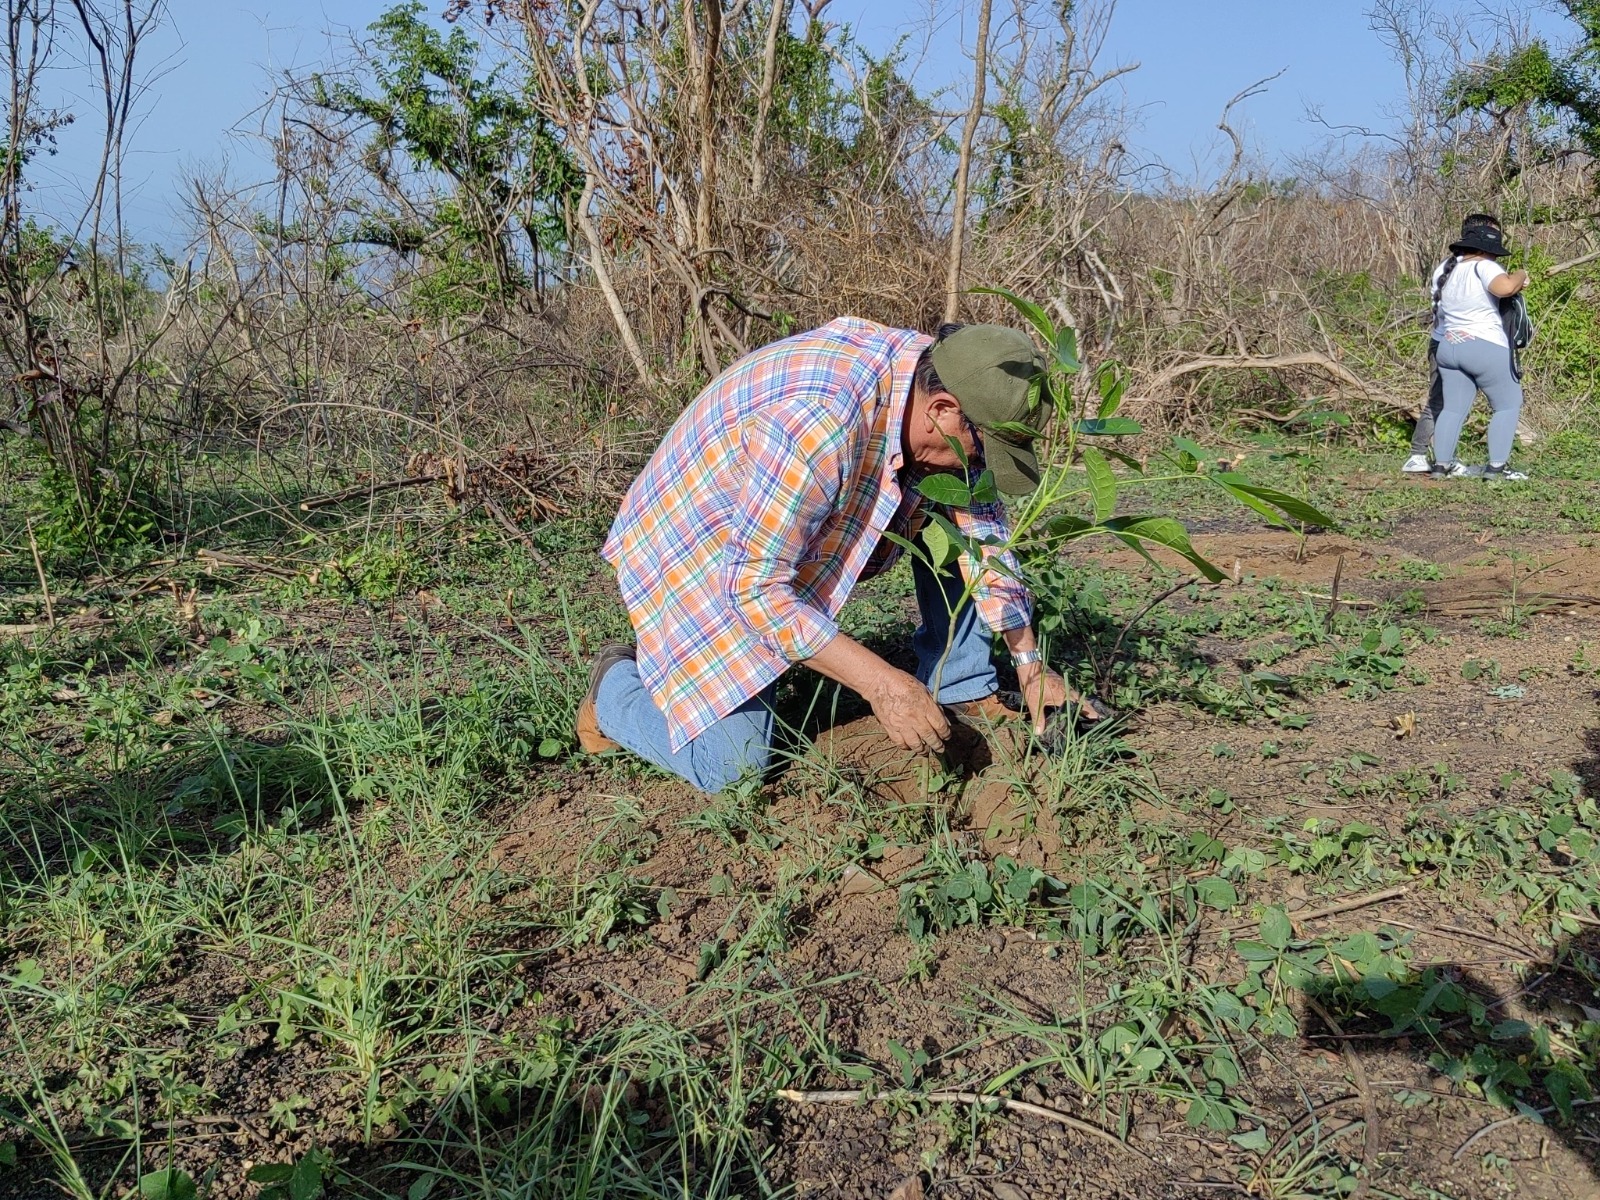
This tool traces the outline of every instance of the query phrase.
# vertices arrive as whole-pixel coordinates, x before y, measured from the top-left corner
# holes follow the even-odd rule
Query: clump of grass
[[[543,1022],[533,1036],[495,1047],[493,1057],[472,1065],[437,1111],[435,1129],[426,1139],[400,1139],[409,1156],[397,1169],[446,1184],[451,1195],[487,1199],[512,1192],[540,1200],[582,1200],[587,1197],[772,1196],[779,1194],[767,1175],[762,1131],[766,1109],[779,1089],[804,1086],[817,1070],[842,1069],[838,1050],[828,1039],[826,1007],[810,998],[813,990],[787,984],[760,943],[770,923],[757,912],[700,985],[678,1004],[658,1009],[631,1000],[617,1018],[579,1038],[561,1017]]]

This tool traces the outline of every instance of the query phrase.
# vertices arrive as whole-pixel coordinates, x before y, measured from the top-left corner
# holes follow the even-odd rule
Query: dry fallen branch
[[[1482,1138],[1498,1129],[1530,1120],[1528,1114],[1519,1113],[1494,1121],[1484,1126],[1466,1139],[1451,1155],[1452,1160],[1459,1160],[1471,1147]],[[1573,1108],[1588,1107],[1596,1104],[1600,1101],[1577,1100],[1573,1102]],[[1542,1117],[1556,1111],[1555,1106],[1548,1106],[1535,1111]]]
[[[1355,607],[1374,608],[1383,607],[1382,602],[1366,600],[1342,595],[1337,599],[1342,607]],[[1300,591],[1301,598],[1330,601],[1335,598],[1329,593],[1323,593],[1312,591]]]
[[[197,1116],[150,1123],[145,1127],[155,1132],[174,1132],[232,1126],[242,1130],[259,1141],[266,1142],[268,1137],[254,1119],[268,1117],[269,1113],[256,1113],[246,1117],[230,1116]],[[126,1140],[113,1135],[86,1132],[67,1136],[66,1143],[75,1149],[82,1149],[102,1145],[114,1145]]]
[[[1290,914],[1292,920],[1297,924],[1336,915],[1382,903],[1405,895],[1409,890],[1409,886],[1401,885],[1361,896],[1313,910]],[[1254,928],[1258,922],[1249,921],[1228,926],[1230,932]]]
[[[1507,961],[1539,962],[1540,952],[1524,944],[1513,944],[1506,934],[1498,936],[1469,930],[1437,925],[1423,926],[1396,919],[1387,919],[1384,923],[1394,927],[1447,938],[1477,942],[1499,950],[1511,949],[1519,952],[1523,957]]]
[[[530,554],[536,561],[543,562],[543,556],[538,550],[532,538],[516,524],[492,498],[484,498],[482,502],[483,506],[504,530]]]
[[[56,622],[53,602],[31,518],[27,518],[27,533],[33,561],[40,585],[48,625],[53,628]]]
[[[414,454],[406,465],[406,474],[393,479],[368,482],[300,501],[298,508],[305,513],[355,500],[369,500],[387,492],[434,483],[442,484],[447,501],[455,505],[478,503],[525,545],[531,548],[531,541],[493,500],[493,492],[520,492],[526,500],[525,508],[535,521],[562,515],[561,506],[539,492],[561,475],[560,469],[552,472],[546,459],[536,452],[508,446],[497,459],[475,467],[464,459],[424,451]]]
[[[1368,397],[1386,405],[1410,413],[1416,408],[1414,404],[1389,397],[1363,381],[1346,367],[1323,354],[1314,351],[1270,356],[1202,356],[1164,369],[1152,378],[1148,390],[1153,396],[1167,393],[1178,379],[1193,373],[1206,370],[1287,370],[1297,368],[1315,368]]]
[[[1547,277],[1551,277],[1559,275],[1567,271],[1600,259],[1600,251],[1594,251],[1569,260],[1552,265],[1542,273]]]
[[[1381,1132],[1375,1099],[1362,1063],[1340,1025],[1318,1000],[1306,995],[1306,1004],[1342,1042],[1341,1048],[1353,1084],[1359,1091],[1365,1117],[1363,1162],[1364,1170],[1352,1195],[1353,1200],[1359,1200],[1368,1193],[1381,1144]]]
[[[777,1092],[778,1098],[794,1103],[806,1104],[823,1103],[853,1103],[865,1100],[882,1100],[901,1095],[938,1104],[954,1103],[977,1106],[995,1103],[1009,1111],[1048,1120],[1105,1142],[1123,1151],[1141,1158],[1149,1158],[1142,1151],[1122,1141],[1106,1130],[1054,1109],[1009,1098],[958,1091],[942,1091],[923,1094],[908,1092],[871,1093],[863,1089],[807,1091],[784,1089]]]
[[[445,477],[441,474],[428,473],[383,481],[356,485],[334,492],[301,500],[299,504],[300,511],[308,512],[342,503],[348,500],[373,497],[393,490],[435,482]]]
[[[44,632],[54,632],[58,630],[77,631],[111,623],[109,619],[96,612],[87,612],[63,618],[58,618],[51,624],[41,623],[6,624],[0,625],[0,637],[22,637]]]
[[[465,460],[425,451],[413,455],[407,464],[407,477],[430,477],[442,483],[448,502],[457,505],[488,504],[498,494],[510,498],[512,492],[520,492],[524,499],[516,502],[536,521],[562,515],[561,507],[542,493],[562,474],[565,468],[553,469],[545,457],[536,451],[511,446],[504,449],[496,459],[475,467]]]
[[[208,572],[220,567],[230,567],[255,571],[287,579],[297,578],[297,571],[252,559],[241,555],[202,548],[196,551],[196,558],[206,565]]]

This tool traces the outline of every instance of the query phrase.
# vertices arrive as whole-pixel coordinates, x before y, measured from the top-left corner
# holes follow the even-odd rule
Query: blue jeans
[[[773,706],[777,684],[769,686],[675,752],[669,749],[666,718],[645,690],[634,661],[617,662],[603,677],[596,699],[596,714],[601,731],[627,749],[707,793],[722,791],[747,775],[766,771],[772,757],[775,727]],[[998,691],[998,677],[991,658],[990,634],[970,601],[956,614],[954,636],[939,679],[938,701],[946,705],[986,698]],[[959,569],[953,565],[937,575],[920,561],[913,559],[913,574],[921,622],[912,642],[917,656],[916,677],[930,688],[951,634],[950,608],[960,596],[963,586]]]

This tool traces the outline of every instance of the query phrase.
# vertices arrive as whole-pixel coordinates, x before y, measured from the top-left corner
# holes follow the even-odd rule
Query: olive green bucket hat
[[[985,463],[993,471],[996,487],[1003,494],[1026,495],[1038,486],[1040,475],[1031,441],[1039,435],[1048,413],[1045,358],[1026,334],[1008,327],[990,324],[965,325],[934,344],[931,360],[941,383],[959,402],[962,412],[982,433]]]

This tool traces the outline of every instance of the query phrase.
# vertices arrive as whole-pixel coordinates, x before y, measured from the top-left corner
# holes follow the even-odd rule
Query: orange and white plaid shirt
[[[818,654],[838,632],[835,618],[871,561],[874,572],[890,565],[898,554],[872,554],[902,505],[902,428],[918,356],[931,337],[843,317],[815,330],[770,344],[740,360],[715,379],[681,414],[627,494],[601,553],[614,570],[637,637],[638,665],[645,688],[667,717],[670,749],[677,750],[766,687],[792,665]],[[1022,627],[1031,621],[1031,598],[1017,578],[1015,561],[1003,555],[1004,571],[985,567],[973,596],[981,618],[993,632]],[[975,504],[948,514],[965,534],[983,540],[1009,537],[999,504]],[[912,492],[902,523],[921,505]]]

